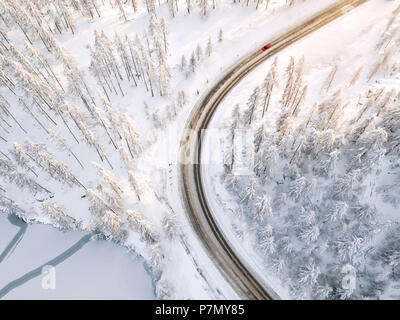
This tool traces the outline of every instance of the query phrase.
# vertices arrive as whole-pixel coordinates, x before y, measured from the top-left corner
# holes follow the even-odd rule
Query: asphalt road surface
[[[317,14],[288,32],[271,41],[266,41],[265,44],[271,43],[272,47],[264,52],[260,48],[241,60],[229,69],[213,87],[200,99],[191,113],[185,127],[185,134],[182,138],[180,149],[180,176],[184,203],[195,231],[202,240],[210,256],[226,279],[232,286],[240,297],[244,299],[279,299],[278,295],[264,283],[260,279],[246,262],[241,260],[232,248],[217,224],[209,207],[203,188],[201,174],[201,156],[202,140],[201,131],[207,127],[218,106],[234,86],[243,78],[263,62],[291,44],[334,20],[367,1],[368,0],[344,0]]]

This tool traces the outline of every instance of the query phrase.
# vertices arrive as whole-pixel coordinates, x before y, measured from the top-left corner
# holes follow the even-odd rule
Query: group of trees
[[[168,50],[169,42],[168,37],[169,29],[167,21],[163,18],[160,22],[155,13],[150,18],[149,32],[145,32],[145,46],[138,35],[136,35],[134,41],[127,36],[121,39],[119,35],[115,34],[114,41],[110,41],[104,33],[95,32],[95,42],[94,49],[90,47],[92,59],[91,62],[91,68],[109,101],[111,93],[120,94],[124,95],[120,82],[124,80],[124,73],[128,81],[132,81],[136,86],[143,81],[146,90],[150,92],[153,98],[157,91],[161,96],[168,95],[169,84],[171,75],[170,68],[168,64]],[[121,66],[124,71],[121,71]]]
[[[188,61],[185,55],[182,55],[181,61],[179,67],[180,71],[184,73],[187,78],[191,73],[195,73],[200,62],[203,57],[203,56],[208,57],[210,57],[213,51],[213,43],[211,37],[208,38],[207,44],[205,48],[205,52],[203,52],[202,46],[198,43],[195,51],[193,51],[190,57],[189,62]],[[223,32],[220,28],[218,41],[221,42],[223,41]]]
[[[109,101],[111,93],[125,95],[121,83],[125,78],[129,81],[133,81],[134,85],[137,86],[142,82],[147,90],[153,98],[158,91],[160,96],[168,95],[169,84],[171,75],[170,68],[168,63],[169,27],[167,21],[163,18],[160,22],[155,13],[150,18],[149,32],[145,31],[144,37],[145,46],[138,35],[135,36],[133,41],[128,35],[122,38],[116,33],[113,42],[102,32],[95,31],[95,41],[94,48],[88,46],[91,53],[91,61],[90,68],[106,96]]]
[[[246,105],[235,107],[227,124],[228,134],[225,140],[224,183],[236,199],[243,217],[237,215],[234,219],[245,219],[250,230],[256,230],[255,237],[257,250],[264,256],[268,270],[274,270],[288,286],[294,298],[379,298],[394,281],[399,281],[399,258],[400,246],[395,235],[399,222],[392,224],[386,220],[378,199],[388,203],[391,209],[384,205],[385,211],[398,210],[400,185],[399,157],[400,145],[400,91],[371,83],[377,76],[392,78],[399,74],[396,60],[399,56],[398,44],[400,40],[392,18],[378,45],[382,50],[378,59],[379,68],[372,62],[370,71],[358,66],[349,77],[349,83],[341,88],[335,81],[337,73],[342,72],[338,66],[334,66],[327,72],[327,76],[320,88],[319,102],[309,105],[306,99],[307,87],[303,80],[304,60],[300,59],[297,63],[291,58],[283,76],[278,76],[276,60],[263,83],[252,92]],[[240,130],[250,130],[254,133],[252,166],[253,176],[243,176],[235,173],[236,162],[243,151],[234,145]],[[346,265],[354,267],[356,271],[355,287],[343,286],[343,279],[348,276]],[[359,96],[358,101],[346,100],[345,90]],[[378,233],[383,240],[376,244]],[[393,13],[397,17],[400,7]]]

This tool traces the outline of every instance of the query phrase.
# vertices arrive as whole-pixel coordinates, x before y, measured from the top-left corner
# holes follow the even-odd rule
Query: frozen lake
[[[102,240],[89,241],[89,236],[85,233],[76,231],[62,232],[50,226],[36,224],[28,225],[13,217],[9,218],[6,214],[0,213],[0,299],[155,299],[151,277],[144,268],[142,261],[122,247],[110,242]],[[42,273],[43,265],[56,265],[47,273]]]

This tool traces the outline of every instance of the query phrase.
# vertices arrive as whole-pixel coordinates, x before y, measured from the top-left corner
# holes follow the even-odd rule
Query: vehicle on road
[[[269,49],[269,47],[270,49],[272,45],[271,44],[270,42],[269,44],[268,44],[263,47],[262,46],[262,51],[265,51]]]

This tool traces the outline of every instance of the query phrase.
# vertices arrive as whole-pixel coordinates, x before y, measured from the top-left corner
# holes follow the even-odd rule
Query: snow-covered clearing
[[[211,207],[230,242],[248,264],[284,298],[368,298],[399,299],[399,286],[398,233],[400,220],[399,209],[399,94],[399,3],[395,1],[372,0],[277,54],[277,74],[267,111],[264,102],[269,99],[265,92],[274,75],[267,76],[272,69],[273,57],[239,83],[222,103],[210,124],[210,129],[225,129],[219,153],[225,158],[225,165],[215,162],[217,131],[210,131],[204,144],[203,162],[213,163],[204,166],[202,175]],[[252,173],[244,175],[229,173],[233,154],[239,158],[243,148],[231,153],[230,143],[232,128],[241,129],[252,138],[244,165]],[[297,90],[285,97],[290,69],[296,74],[300,74]],[[306,85],[306,95],[302,100],[302,92]]]

